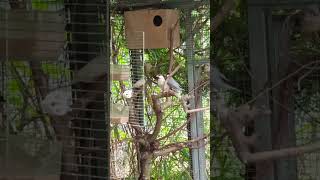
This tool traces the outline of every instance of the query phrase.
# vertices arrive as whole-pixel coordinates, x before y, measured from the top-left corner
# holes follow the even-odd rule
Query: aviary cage
[[[319,18],[319,2],[313,1],[275,1],[253,0],[248,2],[248,26],[249,36],[241,36],[241,41],[232,42],[232,34],[224,36],[217,32],[222,38],[217,38],[212,49],[217,49],[218,42],[228,41],[228,46],[223,46],[236,60],[230,60],[228,56],[212,62],[213,66],[223,69],[222,71],[241,92],[232,92],[226,93],[226,100],[231,107],[236,107],[249,102],[251,107],[264,106],[271,110],[270,114],[255,118],[253,122],[244,126],[241,132],[244,136],[252,137],[255,133],[258,137],[250,153],[263,152],[273,156],[283,149],[299,147],[300,155],[293,153],[291,157],[285,156],[272,158],[246,164],[238,160],[240,150],[232,146],[234,139],[225,138],[219,124],[222,118],[218,116],[213,117],[214,121],[211,131],[216,133],[212,136],[211,177],[219,179],[244,179],[248,180],[259,179],[282,179],[286,180],[301,179],[318,179],[319,163],[314,160],[319,158],[318,135],[318,118],[319,104],[317,100],[319,92],[319,53],[312,50],[319,48],[317,36],[319,30],[307,28],[316,26],[308,24],[312,18]],[[238,52],[233,52],[233,47],[242,47],[244,42],[249,42],[248,47],[249,51],[245,48]],[[307,153],[303,154],[303,148],[318,147]],[[232,21],[241,18],[232,16]],[[237,115],[242,116],[243,111]],[[226,26],[228,26],[230,22],[226,22]],[[281,155],[289,155],[288,152]],[[243,26],[236,28],[240,30]],[[315,32],[309,34],[310,30]],[[215,84],[213,81],[213,89]]]
[[[108,124],[105,118],[109,116],[108,104],[109,100],[104,98],[108,88],[109,71],[107,63],[109,50],[108,37],[108,2],[97,0],[30,0],[16,1],[6,0],[0,2],[0,44],[1,78],[1,127],[1,168],[0,177],[12,179],[19,178],[63,180],[82,179],[108,179]]]
[[[181,72],[185,73],[179,81],[186,82],[183,87],[185,91],[180,98],[179,94],[176,98],[183,101],[195,94],[201,94],[203,89],[198,87],[203,74],[209,76],[205,73],[201,73],[203,65],[208,65],[208,51],[204,50],[209,46],[208,39],[200,38],[207,30],[195,27],[195,22],[208,27],[208,2],[191,2],[169,1],[125,1],[119,0],[112,3],[112,48],[113,52],[111,64],[131,66],[130,81],[113,81],[112,88],[112,96],[113,106],[120,107],[119,103],[130,108],[128,123],[124,124],[112,123],[112,163],[111,171],[114,179],[125,178],[137,178],[142,179],[161,178],[144,171],[143,165],[150,163],[150,154],[158,150],[162,144],[157,139],[153,140],[152,134],[161,130],[152,128],[156,126],[170,129],[165,131],[174,131],[170,127],[175,121],[173,117],[186,118],[187,122],[179,133],[182,137],[191,141],[204,136],[204,122],[208,117],[203,118],[201,106],[208,105],[201,102],[202,97],[190,100],[190,104],[184,104],[180,111],[172,112],[172,118],[169,114],[162,122],[155,120],[156,114],[162,112],[151,104],[160,103],[161,108],[169,108],[174,105],[170,104],[170,92],[167,98],[160,99],[162,90],[160,83],[156,79],[164,69],[170,69],[168,74],[162,74],[165,78],[170,77],[170,73],[181,68]],[[188,144],[184,151],[190,159],[187,163],[188,170],[176,168],[170,170],[177,176],[182,173],[181,178],[207,179],[206,167],[205,146],[204,142],[196,142],[192,148]],[[173,50],[181,60],[169,67],[169,63],[173,58],[169,55],[157,60],[158,65],[155,69],[153,64],[157,55],[166,51],[173,54]],[[144,82],[143,89],[135,88],[140,82]],[[166,171],[162,166],[154,169],[153,171]],[[119,166],[124,168],[125,172],[118,171]],[[129,91],[135,99],[127,97]],[[194,36],[202,40],[195,42]],[[126,156],[130,161],[121,159]],[[186,115],[195,113],[196,117],[192,115]],[[161,127],[162,124],[169,127]],[[181,162],[181,166],[186,165]]]

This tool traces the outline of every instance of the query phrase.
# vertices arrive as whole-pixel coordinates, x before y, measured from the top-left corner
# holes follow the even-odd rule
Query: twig
[[[302,90],[301,89],[301,81],[314,71],[316,69],[312,69],[310,70],[306,73],[300,77],[299,78],[297,82],[298,86],[298,91]]]
[[[173,51],[173,46],[174,38],[173,36],[174,28],[171,28],[170,31],[170,41],[169,56],[169,60],[170,64],[169,65],[168,74],[170,74],[174,64]]]
[[[190,144],[192,144],[199,141],[206,139],[209,136],[205,135],[204,136],[194,139],[184,142],[169,144],[163,147],[159,150],[155,151],[154,154],[156,156],[164,156],[170,153],[172,153],[179,150],[184,148],[188,146]],[[195,148],[194,146],[193,148]]]
[[[205,107],[207,108],[201,108],[189,110],[187,110],[187,113],[193,113],[201,111],[210,110],[210,107]]]
[[[272,90],[284,82],[288,79],[292,77],[298,73],[303,69],[304,69],[309,66],[315,64],[320,63],[320,60],[315,60],[317,61],[312,61],[306,64],[299,68],[295,71],[287,75],[287,76],[280,80],[271,87],[270,88],[266,88],[266,89],[262,91],[257,95],[249,101],[246,103],[244,104],[250,104],[265,93]]]
[[[294,157],[305,154],[306,153],[311,153],[320,150],[320,143],[315,143],[313,144],[296,147],[286,148],[278,150],[267,151],[263,152],[251,153],[245,153],[241,155],[244,163],[254,163],[269,160],[275,160],[283,158]]]
[[[180,131],[192,121],[193,120],[192,116],[193,118],[194,114],[191,114],[188,120],[183,124],[182,125],[171,132],[169,132],[169,133],[162,137],[157,139],[157,141],[160,141],[165,139],[175,134]]]
[[[168,75],[167,80],[170,76],[171,77],[180,69],[181,65],[180,64]]]

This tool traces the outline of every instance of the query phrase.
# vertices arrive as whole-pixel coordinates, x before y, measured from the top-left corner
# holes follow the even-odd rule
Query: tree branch
[[[236,5],[235,0],[226,0],[222,7],[218,12],[213,18],[211,21],[212,25],[211,30],[213,32],[217,30],[218,26],[222,23],[225,18],[235,6]]]
[[[305,154],[306,153],[311,153],[320,150],[320,143],[315,143],[307,145],[297,147],[285,148],[279,150],[275,150],[262,152],[251,153],[243,152],[241,155],[241,157],[244,163],[254,163],[269,160],[275,160],[283,158],[294,157]]]
[[[187,147],[190,146],[191,146],[191,148],[195,148],[197,147],[192,147],[192,144],[193,144],[199,141],[203,140],[207,138],[207,135],[205,135],[205,136],[190,140],[185,142],[175,143],[169,144],[154,152],[154,156],[164,156],[170,153],[172,153]]]
[[[151,96],[152,100],[152,106],[154,113],[155,111],[156,117],[156,123],[153,133],[151,134],[150,141],[154,141],[157,137],[160,132],[162,123],[162,118],[163,114],[160,104],[159,99],[154,95]]]

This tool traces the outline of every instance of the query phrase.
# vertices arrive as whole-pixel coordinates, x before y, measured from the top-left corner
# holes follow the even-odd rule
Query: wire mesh
[[[1,9],[1,26],[0,49],[2,68],[2,91],[5,102],[5,110],[2,114],[4,118],[1,129],[3,139],[8,149],[16,143],[8,140],[13,135],[28,134],[23,141],[27,142],[37,139],[46,147],[46,143],[53,143],[62,144],[61,154],[56,156],[50,162],[59,166],[59,171],[49,173],[42,172],[47,175],[56,175],[56,179],[108,179],[108,169],[107,126],[106,115],[107,113],[104,98],[108,83],[104,80],[108,78],[108,71],[106,51],[107,32],[106,28],[108,23],[107,14],[107,1],[74,1],[30,0],[28,1],[2,1],[1,7],[5,6],[8,9]],[[36,155],[41,155],[49,150],[42,149],[40,154],[38,150]],[[32,177],[37,178],[39,174],[33,173]],[[30,175],[21,171],[21,176]],[[7,157],[8,153],[1,155]],[[56,145],[52,147],[60,147]]]
[[[272,118],[270,120],[274,129],[270,135],[273,139],[273,149],[277,149],[315,143],[319,140],[318,118],[319,104],[318,98],[319,94],[319,67],[318,63],[312,67],[310,66],[303,68],[303,60],[294,56],[299,53],[300,57],[308,57],[310,51],[310,47],[318,47],[318,43],[312,42],[298,41],[297,34],[293,33],[289,43],[290,55],[291,55],[287,65],[279,66],[285,69],[280,70],[274,67],[274,63],[278,65],[285,61],[282,49],[277,45],[272,45],[271,54],[268,58],[270,64],[268,65],[269,73],[268,78],[270,78],[265,88],[263,88],[270,99],[268,101],[273,112]],[[238,160],[234,153],[235,151],[229,139],[225,137],[219,121],[219,117],[213,117],[213,127],[211,131],[213,141],[211,145],[212,150],[211,155],[213,159],[211,164],[212,172],[211,176],[217,179],[257,179],[257,172],[254,164],[246,166]],[[231,85],[241,90],[241,94],[232,91],[225,93],[225,97],[231,107],[236,107],[253,99],[252,95],[252,84],[261,80],[256,76],[252,76],[253,69],[249,69],[248,58],[241,57],[241,54],[234,53],[237,59],[222,58],[214,62],[214,66],[219,68],[225,76],[229,79]],[[286,158],[274,161],[276,170],[274,177],[280,179],[288,179],[289,176],[293,179],[318,179],[319,164],[317,160],[319,155],[318,151],[291,158]],[[287,70],[292,68],[292,63],[295,68],[302,68],[298,76],[296,73],[294,78],[289,77]],[[244,134],[249,135],[253,133],[259,134],[259,131],[254,132],[254,124],[244,129]],[[286,134],[283,138],[287,139],[281,143],[285,144],[281,148],[275,141],[282,135],[279,132]],[[274,38],[273,34],[269,34],[276,43],[283,43],[283,37]],[[317,52],[310,59],[305,61],[311,62],[314,56],[318,57]],[[271,79],[278,75],[282,77],[276,80]],[[279,118],[279,111],[283,112],[282,117]],[[285,124],[278,123],[285,118]],[[298,52],[294,51],[300,48],[304,49]],[[238,44],[229,42],[236,47]],[[254,123],[262,123],[258,120]],[[282,23],[280,27],[285,27]],[[273,58],[272,53],[276,53]],[[291,122],[293,126],[289,127]],[[259,67],[250,67],[253,68],[261,68]]]
[[[140,110],[136,119],[132,119],[131,116],[136,114],[130,114],[131,120],[143,127],[140,133],[135,130],[134,124],[130,122],[129,125],[112,125],[113,138],[111,140],[114,145],[111,153],[115,162],[111,165],[116,175],[117,169],[120,165],[125,172],[129,168],[129,174],[119,172],[117,177],[135,178],[139,176],[139,163],[144,163],[137,160],[143,158],[142,152],[144,145],[139,143],[145,141],[143,138],[151,135],[154,130],[156,119],[156,113],[152,106],[152,96],[160,95],[162,91],[156,77],[160,75],[167,76],[166,72],[169,65],[169,55],[160,56],[169,50],[168,45],[164,48],[155,49],[150,47],[160,46],[156,40],[163,36],[163,41],[168,41],[170,31],[163,31],[170,27],[166,21],[166,18],[163,18],[164,27],[155,28],[155,33],[150,33],[152,30],[151,24],[144,37],[149,42],[149,49],[147,42],[144,49],[141,41],[132,42],[132,37],[123,39],[123,31],[127,32],[129,27],[125,26],[125,29],[120,29],[126,20],[122,15],[123,11],[134,11],[145,10],[149,11],[145,17],[138,18],[131,17],[132,21],[130,24],[145,22],[146,28],[153,18],[152,10],[157,10],[158,3],[151,9],[145,9],[145,6],[152,6],[153,2],[135,4],[135,2],[119,1],[113,4],[115,11],[113,15],[114,25],[113,41],[114,47],[114,61],[120,64],[131,65],[131,83],[123,82],[125,89],[130,89],[138,81],[144,78],[147,83],[144,93],[139,96],[133,101]],[[201,66],[208,63],[208,45],[209,47],[208,39],[202,38],[203,34],[208,32],[208,29],[204,30],[196,28],[196,22],[192,22],[187,32],[190,36],[186,36],[186,31],[180,31],[177,35],[182,35],[181,39],[184,41],[186,37],[190,37],[194,31],[200,41],[194,42],[194,44],[187,47],[184,42],[179,48],[174,48],[175,63],[172,70],[180,63],[181,67],[174,79],[179,82],[183,89],[183,94],[193,94],[194,89],[198,89],[205,97],[200,96],[203,101],[203,107],[209,106],[208,93],[204,88],[198,87],[199,83],[209,79],[208,74],[200,72]],[[189,144],[185,148],[167,156],[157,158],[152,161],[152,177],[157,178],[171,178],[176,177],[184,179],[191,179],[191,167],[189,149]],[[159,98],[159,103],[163,111],[163,120],[159,137],[163,136],[167,133],[173,131],[186,121],[189,120],[186,114],[180,106],[178,98],[175,97]],[[170,143],[177,143],[182,141],[188,141],[188,132],[191,131],[184,126],[182,130],[177,132],[168,138],[160,141],[160,147]],[[187,67],[188,63],[194,67],[196,79],[195,88],[189,89],[187,83]],[[205,7],[193,11],[193,18],[199,18],[197,23],[207,25],[208,20],[206,20],[208,11],[204,11]],[[165,11],[167,3],[178,9],[190,5],[189,2],[170,1],[170,2],[160,2],[165,4],[159,8]],[[196,45],[195,50],[196,57],[187,63],[185,50],[192,47]],[[179,15],[179,23],[185,29],[185,9],[182,8]],[[121,83],[113,83],[115,95],[122,91],[121,87]],[[208,132],[208,113],[206,112],[199,120],[204,119],[205,123],[206,133]],[[125,156],[129,158],[129,162],[125,162],[121,159],[123,150],[126,151]],[[122,144],[123,140],[128,146],[123,149],[114,144]],[[202,159],[205,165],[208,156],[203,155]],[[150,148],[157,148],[156,142],[150,145]],[[207,171],[205,166],[195,168],[203,168],[202,172]],[[131,50],[130,47],[140,47]],[[199,143],[202,148],[206,145]],[[198,145],[192,147],[196,150]],[[203,74],[208,75],[203,79]],[[134,112],[133,107],[130,112]],[[120,44],[124,41],[125,45]],[[166,33],[164,37],[162,33]],[[180,45],[180,38],[178,43]]]

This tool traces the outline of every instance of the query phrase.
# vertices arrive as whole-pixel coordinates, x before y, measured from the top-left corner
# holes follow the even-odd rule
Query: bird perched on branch
[[[166,79],[163,77],[165,76],[159,75],[156,76],[158,86],[162,89],[161,90],[165,92],[169,90],[169,87],[167,83],[166,84]]]
[[[156,76],[158,80],[157,81],[159,87],[165,92],[168,92],[166,91],[170,90],[174,91],[177,97],[180,98],[181,96],[182,90],[183,90],[180,86],[180,84],[171,77],[169,77],[169,75],[167,75],[167,79],[163,78],[165,77],[161,75],[158,75]]]
[[[229,81],[230,83],[230,80],[226,78],[224,74],[223,75],[217,67],[213,67],[213,76],[212,74],[213,81],[213,85],[214,89],[218,90],[219,91],[233,90],[236,91],[240,92],[240,90],[228,84]]]

